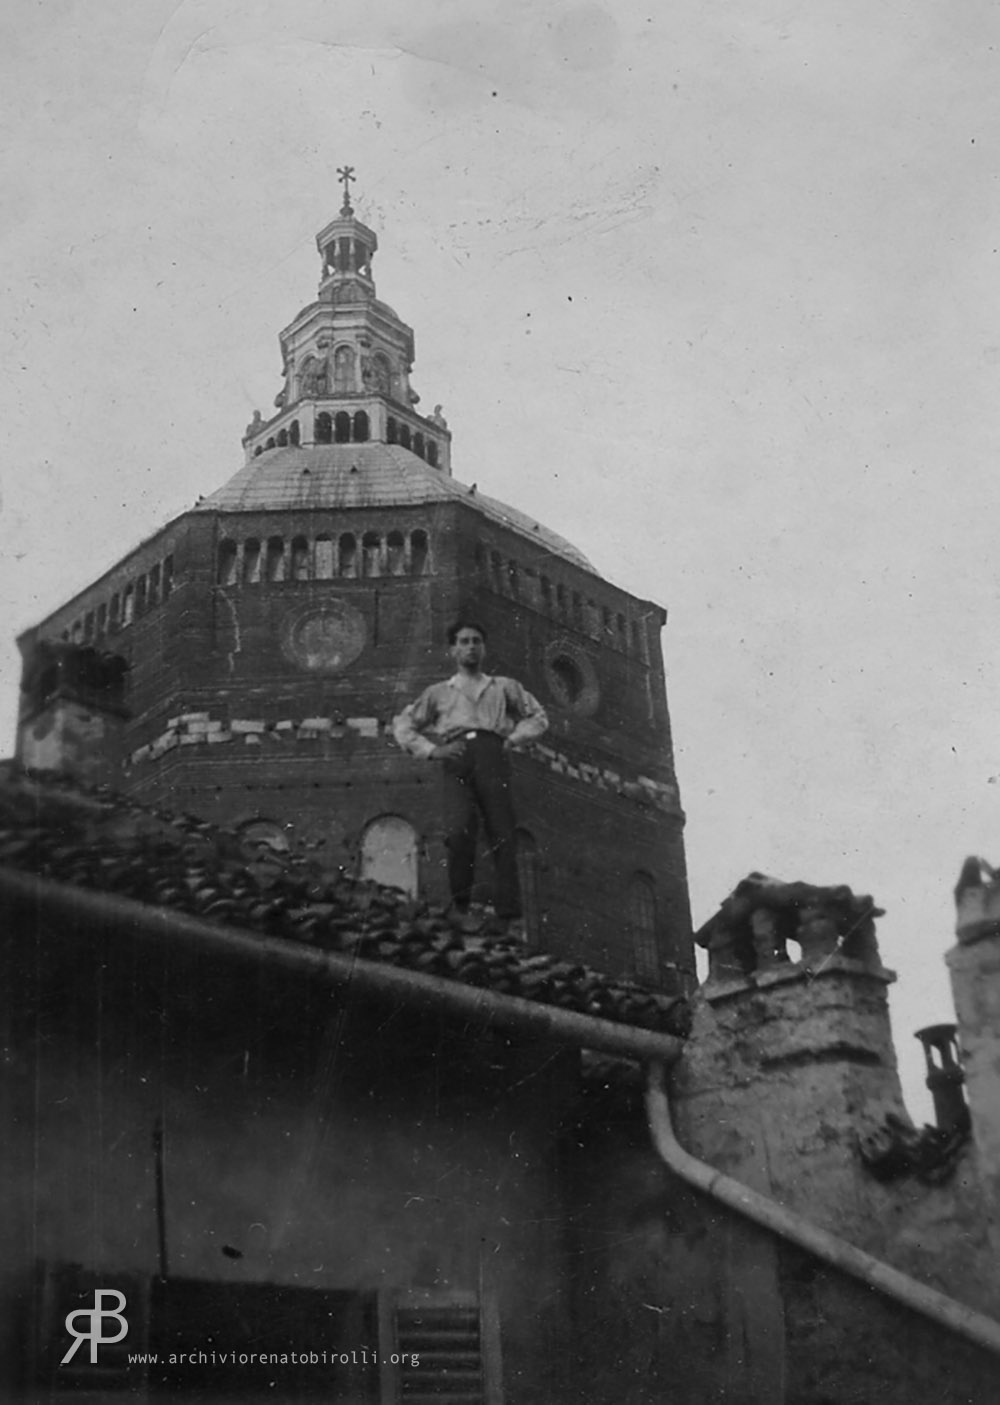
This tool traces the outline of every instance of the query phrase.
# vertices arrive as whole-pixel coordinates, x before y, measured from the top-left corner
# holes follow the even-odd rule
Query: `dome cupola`
[[[248,463],[275,449],[338,443],[379,442],[397,446],[450,477],[450,435],[439,405],[429,417],[416,409],[420,399],[410,382],[414,356],[414,332],[391,307],[377,299],[371,264],[378,246],[377,235],[356,217],[351,200],[352,166],[338,168],[344,191],[340,213],[316,235],[322,270],[316,300],[303,309],[280,334],[283,384],[274,402],[277,413],[265,420],[258,410],[242,438]]]

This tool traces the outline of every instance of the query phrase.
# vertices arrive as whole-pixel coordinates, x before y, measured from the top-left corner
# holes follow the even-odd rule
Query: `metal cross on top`
[[[348,165],[337,169],[337,174],[344,186],[344,200],[341,215],[349,215],[353,213],[350,198],[350,192],[349,187],[351,183],[355,181],[354,168]]]

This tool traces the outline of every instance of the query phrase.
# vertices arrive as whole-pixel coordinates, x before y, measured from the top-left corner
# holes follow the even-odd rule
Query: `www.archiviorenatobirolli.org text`
[[[188,1352],[164,1353],[129,1353],[128,1358],[129,1365],[318,1365],[379,1365],[379,1355],[377,1350],[364,1349],[347,1352],[326,1351],[284,1352],[243,1352],[199,1349]],[[383,1362],[388,1364],[419,1367],[419,1353],[405,1352],[399,1353],[383,1354]]]

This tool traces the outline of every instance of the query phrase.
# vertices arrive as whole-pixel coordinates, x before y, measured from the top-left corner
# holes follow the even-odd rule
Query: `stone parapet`
[[[178,747],[219,745],[250,746],[322,741],[332,743],[353,737],[382,741],[393,747],[392,724],[376,717],[315,716],[268,721],[262,718],[213,719],[208,711],[190,711],[168,718],[165,730],[150,741],[132,750],[125,759],[127,770],[155,763]],[[681,817],[679,794],[676,785],[639,774],[630,777],[616,770],[572,759],[568,753],[539,742],[520,752],[533,763],[564,779]]]

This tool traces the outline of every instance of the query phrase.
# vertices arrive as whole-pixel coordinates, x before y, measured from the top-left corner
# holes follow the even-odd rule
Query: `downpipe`
[[[672,1123],[662,1061],[652,1061],[648,1067],[646,1101],[648,1121],[655,1149],[670,1170],[685,1182],[753,1222],[810,1253],[823,1262],[851,1276],[980,1347],[1000,1356],[1000,1323],[905,1274],[691,1155],[678,1142]]]
[[[680,1057],[684,1043],[677,1038],[394,967],[218,925],[168,909],[158,908],[110,893],[92,891],[0,867],[0,897],[53,912],[74,928],[85,918],[105,934],[174,945],[203,953],[213,951],[248,963],[277,965],[374,995],[410,1001],[416,1005],[577,1048],[598,1050],[647,1064],[646,1109],[653,1146],[668,1168],[685,1182],[753,1222],[980,1347],[1000,1356],[1000,1323],[919,1282],[735,1180],[688,1153],[675,1138],[665,1086],[665,1068]]]

